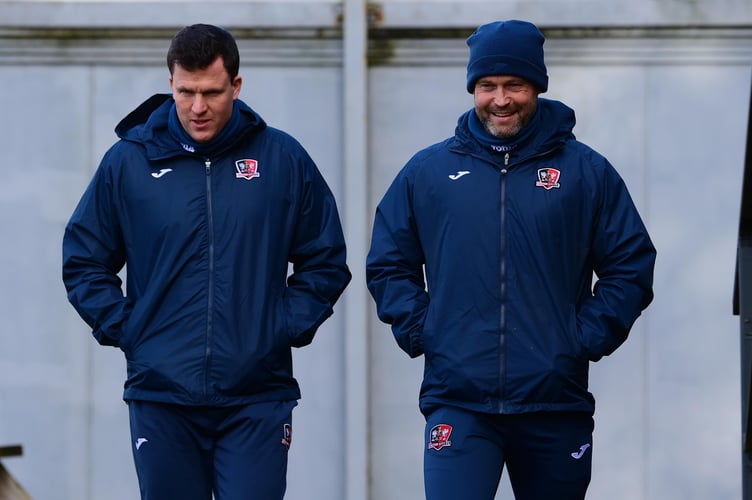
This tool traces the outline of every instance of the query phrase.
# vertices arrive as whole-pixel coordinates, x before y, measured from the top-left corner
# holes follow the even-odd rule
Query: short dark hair
[[[204,24],[194,24],[183,28],[173,37],[167,55],[167,65],[172,76],[176,64],[190,71],[204,69],[211,65],[218,57],[222,57],[224,67],[232,81],[239,73],[239,53],[235,38],[226,30],[216,26]]]

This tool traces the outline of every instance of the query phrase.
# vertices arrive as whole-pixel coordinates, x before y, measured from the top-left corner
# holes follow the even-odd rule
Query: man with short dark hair
[[[120,140],[108,150],[67,225],[63,242],[63,279],[71,302],[101,344],[120,347],[128,361],[124,394],[129,410],[133,454],[142,498],[152,500],[282,500],[286,487],[287,457],[292,438],[292,411],[301,395],[293,374],[291,348],[308,345],[350,280],[344,240],[335,199],[312,159],[294,138],[267,125],[261,117],[238,98],[241,88],[238,48],[230,32],[215,26],[199,24],[184,28],[173,38],[167,57],[172,95],[153,95],[115,127]],[[118,273],[127,264],[127,293],[123,295]]]

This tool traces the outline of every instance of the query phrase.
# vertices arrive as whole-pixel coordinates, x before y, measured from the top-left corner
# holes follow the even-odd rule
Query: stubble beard
[[[511,138],[515,136],[522,130],[523,126],[519,118],[516,123],[509,127],[500,128],[496,128],[493,123],[492,119],[488,119],[484,121],[484,126],[487,131],[493,136],[499,138],[506,139]]]

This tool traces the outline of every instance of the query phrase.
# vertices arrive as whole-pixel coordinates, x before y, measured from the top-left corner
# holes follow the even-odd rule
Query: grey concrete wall
[[[739,351],[738,322],[731,310],[741,180],[752,68],[752,40],[748,37],[722,41],[675,29],[668,40],[649,34],[608,31],[603,38],[568,38],[569,32],[548,30],[547,57],[550,79],[548,97],[562,100],[577,110],[576,136],[607,156],[624,177],[658,248],[654,303],[638,321],[627,343],[611,356],[591,365],[591,387],[597,400],[593,479],[588,497],[598,499],[735,499],[740,497]],[[414,151],[451,134],[458,115],[472,106],[472,97],[465,92],[462,42],[405,42],[398,51],[413,61],[430,61],[419,68],[390,65],[371,70],[370,135],[373,141],[369,185],[374,206],[394,175]],[[372,399],[373,476],[382,479],[373,485],[374,499],[418,499],[422,491],[420,472],[423,421],[417,413],[417,396],[423,364],[399,352],[388,329],[374,320],[371,342],[372,373],[389,374],[370,379]],[[505,483],[498,498],[510,498],[509,486]]]
[[[3,462],[36,499],[136,499],[136,480],[131,461],[125,406],[120,398],[125,367],[119,350],[98,347],[66,300],[60,277],[60,242],[63,226],[105,149],[114,141],[113,127],[121,117],[152,92],[168,90],[163,58],[170,35],[183,24],[202,21],[240,28],[244,86],[241,96],[271,123],[292,133],[306,146],[332,186],[345,218],[366,221],[394,174],[413,152],[452,133],[457,116],[473,104],[464,88],[465,34],[471,27],[495,18],[518,17],[536,21],[546,32],[551,97],[563,100],[578,112],[577,136],[606,155],[624,176],[659,249],[654,303],[638,322],[628,342],[612,356],[592,365],[591,380],[597,403],[593,484],[588,498],[626,500],[735,499],[740,497],[740,402],[738,321],[730,311],[752,61],[752,4],[746,0],[599,2],[569,1],[383,1],[370,10],[375,29],[395,30],[397,38],[370,47],[373,64],[367,71],[366,174],[353,179],[356,166],[345,164],[344,95],[353,78],[342,64],[341,17],[346,2],[182,2],[0,2],[0,142],[4,157],[0,187],[0,263],[0,444],[23,443],[25,456]],[[357,277],[312,346],[294,353],[304,397],[295,412],[295,443],[291,452],[288,499],[355,499],[347,482],[366,482],[370,500],[411,500],[421,497],[422,420],[416,406],[422,363],[402,354],[368,302],[362,329],[344,326],[344,312],[355,310],[365,284]],[[344,202],[353,184],[368,194],[368,215]],[[348,383],[364,378],[366,407],[350,405]],[[366,362],[355,367],[347,360],[351,343],[364,345]],[[348,468],[355,447],[366,449],[366,470]],[[442,38],[410,39],[399,36],[429,28],[441,30]],[[505,481],[499,497],[511,498]]]

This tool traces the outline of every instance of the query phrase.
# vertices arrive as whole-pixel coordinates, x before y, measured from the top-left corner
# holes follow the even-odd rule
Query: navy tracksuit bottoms
[[[593,419],[589,413],[545,412],[513,415],[476,413],[453,407],[441,407],[426,418],[424,457],[424,483],[427,500],[494,500],[499,485],[503,469],[506,464],[515,499],[520,500],[583,500],[591,478]]]
[[[133,454],[142,500],[211,500],[213,495],[216,500],[281,500],[285,494],[288,452],[292,437],[291,416],[296,401],[268,402],[230,407],[193,407],[142,401],[128,401]]]

